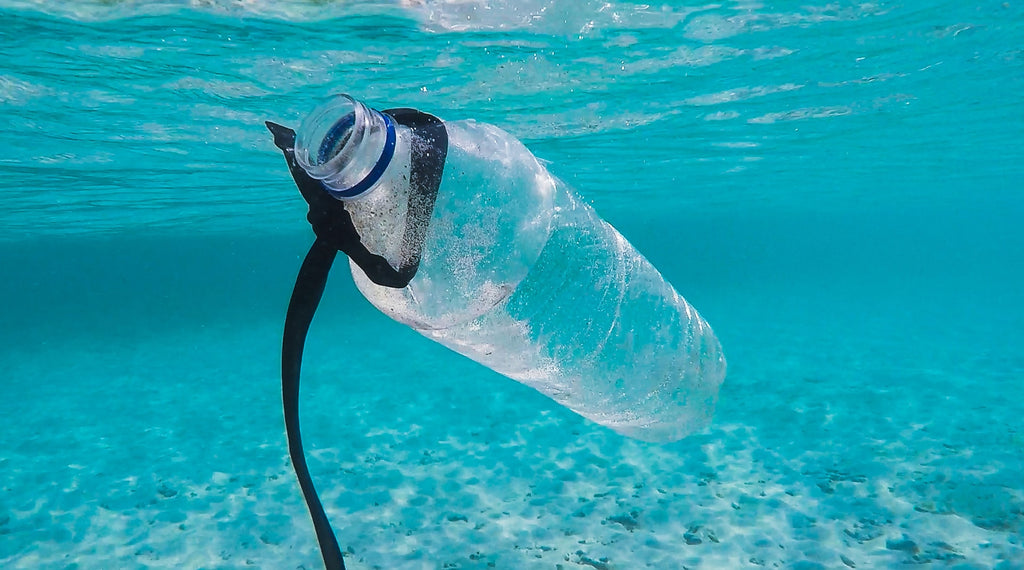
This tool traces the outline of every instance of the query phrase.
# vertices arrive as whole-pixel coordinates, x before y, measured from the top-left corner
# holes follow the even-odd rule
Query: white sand
[[[310,466],[351,568],[801,568],[871,568],[921,564],[960,568],[1024,568],[1024,437],[1019,378],[999,364],[984,369],[922,341],[907,348],[881,339],[856,343],[849,336],[775,324],[770,338],[722,318],[732,366],[713,429],[673,445],[657,446],[631,441],[581,419],[530,390],[453,355],[395,324],[361,314],[358,340],[339,317],[318,320],[307,347],[302,417]],[[318,568],[314,535],[286,455],[279,400],[277,321],[218,329],[180,330],[143,339],[46,344],[1,353],[9,381],[0,411],[7,420],[0,445],[0,568]],[[744,335],[762,340],[759,345],[729,342]],[[985,377],[983,382],[964,377],[968,370]],[[390,348],[366,341],[390,338]]]

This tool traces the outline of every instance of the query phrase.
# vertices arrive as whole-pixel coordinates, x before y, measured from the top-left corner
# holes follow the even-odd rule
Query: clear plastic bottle
[[[583,416],[623,434],[646,441],[674,441],[705,427],[710,421],[726,367],[721,348],[709,325],[635,248],[566,185],[553,177],[522,143],[497,127],[469,120],[444,123],[450,140],[441,185],[425,233],[418,272],[404,289],[375,285],[355,263],[350,263],[354,281],[363,295],[386,315],[501,374],[531,386]],[[295,157],[308,174],[341,194],[383,167],[378,180],[356,196],[341,196],[365,247],[397,268],[411,255],[403,239],[410,201],[408,185],[412,144],[419,144],[407,129],[347,96],[338,96],[313,112],[299,129]]]

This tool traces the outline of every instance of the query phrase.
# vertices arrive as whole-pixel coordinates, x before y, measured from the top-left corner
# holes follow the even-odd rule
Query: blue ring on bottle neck
[[[378,182],[386,170],[394,155],[397,139],[396,130],[393,122],[387,114],[370,111],[383,118],[386,130],[386,140],[380,156],[371,170],[364,179],[347,189],[339,190],[324,186],[328,193],[337,198],[351,198],[362,194]],[[333,125],[324,138],[318,151],[318,158],[320,163],[326,162],[326,154],[336,143],[339,137],[343,136],[354,124],[354,113],[350,113]]]

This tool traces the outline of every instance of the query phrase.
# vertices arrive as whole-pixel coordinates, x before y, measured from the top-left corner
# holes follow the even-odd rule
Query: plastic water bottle
[[[637,439],[659,442],[674,441],[708,425],[727,369],[720,345],[710,326],[630,243],[566,185],[552,176],[521,142],[499,128],[470,120],[443,123],[448,133],[448,151],[433,211],[424,223],[419,269],[405,288],[375,285],[355,262],[349,264],[360,293],[386,315],[501,374],[528,385],[592,421]],[[418,206],[410,199],[409,177],[415,136],[383,114],[342,94],[313,111],[298,130],[294,153],[300,166],[329,189],[348,191],[373,177],[377,179],[354,195],[340,196],[365,247],[398,269],[414,254],[401,237],[416,219],[408,210]]]

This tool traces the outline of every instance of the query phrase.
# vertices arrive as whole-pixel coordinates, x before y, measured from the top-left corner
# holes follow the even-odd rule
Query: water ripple
[[[0,240],[36,233],[174,228],[191,219],[190,231],[214,231],[224,227],[275,228],[294,223],[293,190],[261,121],[269,119],[295,125],[321,96],[348,91],[376,106],[415,106],[450,119],[473,118],[497,124],[523,139],[562,177],[607,209],[641,207],[656,200],[688,208],[743,204],[763,192],[766,178],[779,190],[771,202],[781,207],[820,195],[808,181],[846,176],[831,183],[833,199],[859,195],[872,169],[888,169],[888,179],[908,181],[891,195],[896,198],[925,193],[934,181],[966,179],[947,157],[968,157],[977,170],[969,176],[999,189],[1024,176],[1019,137],[1024,119],[1013,99],[1024,85],[1024,64],[1019,45],[1020,7],[997,4],[986,12],[949,3],[917,9],[883,3],[842,2],[794,8],[775,3],[742,3],[676,7],[615,2],[523,1],[282,2],[233,0],[63,3],[26,0],[0,0],[6,60],[0,64],[0,111],[8,127],[0,133]],[[683,199],[674,191],[683,179],[692,190]],[[619,188],[636,188],[625,201]],[[948,189],[967,196],[967,186]]]

